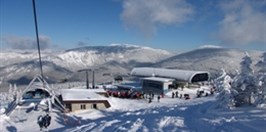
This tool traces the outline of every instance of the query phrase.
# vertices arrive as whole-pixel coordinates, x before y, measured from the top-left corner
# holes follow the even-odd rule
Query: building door
[[[93,108],[96,109],[97,109],[97,104],[93,104]]]

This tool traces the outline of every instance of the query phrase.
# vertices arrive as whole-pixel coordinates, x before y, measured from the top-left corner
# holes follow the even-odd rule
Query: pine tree
[[[219,92],[223,90],[223,87],[224,79],[226,76],[227,75],[224,69],[221,69],[222,71],[221,75],[217,78],[215,80],[215,86],[217,91]]]
[[[240,74],[235,77],[233,81],[232,86],[238,93],[238,94],[235,98],[237,105],[246,104],[252,104],[251,99],[256,97],[253,97],[256,95],[258,91],[257,86],[256,79],[254,76],[253,71],[251,67],[252,61],[250,57],[246,51],[245,55],[246,54],[243,58],[242,62],[241,63],[240,62],[241,66]]]
[[[9,84],[8,98],[8,102],[9,100],[11,102],[13,99],[13,93],[14,89],[12,84]]]
[[[17,86],[18,85],[14,84],[12,94],[14,99],[15,97],[16,99],[17,90],[18,92]]]
[[[266,53],[265,51],[261,57],[264,58],[256,64],[256,66],[259,70],[257,71],[260,73],[265,73],[266,71]]]
[[[218,105],[218,107],[223,108],[229,108],[229,109],[234,107],[235,105],[235,99],[234,99],[237,94],[238,94],[237,91],[231,88],[231,82],[232,80],[230,76],[226,74],[226,73],[223,69],[223,75],[222,73],[223,77],[218,79],[220,80],[219,83],[219,87],[220,87],[219,89],[220,91],[217,97]]]
[[[264,54],[262,56],[263,59],[256,64],[256,66],[259,70],[258,71],[257,77],[259,86],[257,87],[259,87],[258,91],[259,89],[257,97],[256,102],[257,105],[264,104],[266,104],[266,52],[264,52]]]

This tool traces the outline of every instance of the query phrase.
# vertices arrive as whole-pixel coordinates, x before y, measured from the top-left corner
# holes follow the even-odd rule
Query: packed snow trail
[[[168,106],[162,106],[157,102],[152,102],[155,104],[149,108],[132,109],[128,111],[121,111],[117,110],[111,111],[102,111],[104,115],[108,115],[107,116],[94,120],[90,123],[76,128],[70,131],[76,132],[87,131],[124,131],[153,131],[186,130],[191,130],[185,123],[186,118],[195,118],[190,116],[192,114],[185,111],[191,104],[186,104],[183,102],[180,104],[168,104]],[[187,100],[193,104],[198,102],[195,102]],[[170,99],[175,101],[179,99]],[[148,105],[146,103],[141,105]],[[68,131],[70,130],[65,130]]]
[[[266,111],[263,109],[252,107],[246,107],[230,110],[218,109],[216,108],[217,104],[215,96],[204,97],[198,98],[194,98],[191,91],[192,99],[188,100],[176,98],[170,98],[171,94],[161,99],[160,103],[155,99],[151,104],[146,100],[139,100],[123,99],[111,97],[108,99],[112,107],[105,110],[90,110],[82,112],[64,114],[54,111],[50,114],[52,117],[51,125],[49,127],[49,132],[56,132],[60,131],[71,132],[77,132],[100,131],[106,132],[113,131],[125,132],[130,131],[157,131],[161,132],[166,131],[248,131],[263,132],[266,128]],[[3,131],[39,131],[39,127],[37,123],[37,117],[44,112],[40,110],[20,109],[16,108],[15,110],[8,119],[0,120],[3,125]],[[190,91],[185,89],[185,93]]]
[[[215,101],[214,97],[206,97],[198,99],[190,100],[186,100],[186,102],[171,104],[169,101],[169,104],[162,106],[156,102],[152,102],[155,104],[151,107],[145,107],[143,103],[143,108],[133,108],[127,111],[120,110],[102,111],[100,112],[104,116],[95,120],[91,120],[86,124],[75,128],[71,128],[64,131],[80,132],[93,131],[101,131],[105,132],[112,131],[162,131],[213,131],[248,131],[263,132],[266,128],[265,124],[266,122],[266,114],[265,110],[253,107],[251,111],[243,111],[246,109],[237,109],[229,111],[225,110],[216,109],[215,107],[217,102]]]

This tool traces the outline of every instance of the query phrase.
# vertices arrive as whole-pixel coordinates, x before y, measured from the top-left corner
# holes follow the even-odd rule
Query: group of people
[[[177,91],[174,92],[173,90],[172,94],[172,98],[180,98],[180,100],[183,96],[183,94],[179,94],[179,92]],[[154,94],[152,93],[148,94],[144,94],[147,95],[144,97],[148,99],[148,103],[151,103],[154,98]],[[157,101],[160,102],[160,99],[164,97],[163,92],[162,94],[157,96]],[[190,98],[189,94],[184,94],[184,97],[187,101],[187,99],[191,99]]]
[[[107,90],[107,95],[110,96],[122,98],[131,98],[138,99],[143,98],[144,94],[143,96],[143,93],[136,91],[130,90],[126,91],[112,90],[114,91],[109,90],[108,92]]]
[[[144,97],[148,99],[148,103],[151,103],[155,96],[155,94],[150,92],[149,94],[144,94],[145,96]],[[160,99],[164,97],[164,96],[163,92],[161,95],[157,95],[157,101],[160,102]]]
[[[172,98],[180,98],[180,100],[183,96],[183,94],[179,94],[178,91],[173,92],[175,91],[173,91],[172,94]],[[184,94],[184,98],[186,99],[190,99],[189,94]]]
[[[179,94],[178,91],[176,91],[174,92],[173,90],[172,94],[172,98],[173,98],[177,97],[175,98],[181,97],[182,99],[182,95],[181,93],[179,97],[178,94]]]
[[[47,112],[47,114],[43,116],[44,115],[40,115],[38,118],[37,122],[40,128],[40,132],[41,130],[42,132],[43,126],[46,130],[49,125],[50,125],[51,121],[51,117]]]
[[[203,90],[197,90],[197,93],[196,94],[198,98],[204,96],[206,97],[210,95],[208,94],[213,95],[215,91],[214,87],[213,89],[212,87],[210,90],[210,93],[207,92]],[[204,93],[205,93],[205,94],[204,95]]]

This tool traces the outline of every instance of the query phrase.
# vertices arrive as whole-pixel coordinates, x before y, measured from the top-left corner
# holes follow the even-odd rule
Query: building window
[[[65,106],[68,111],[72,111],[72,108],[71,104],[66,104]]]
[[[86,109],[86,105],[85,104],[81,104],[83,105],[80,105],[80,109]]]

